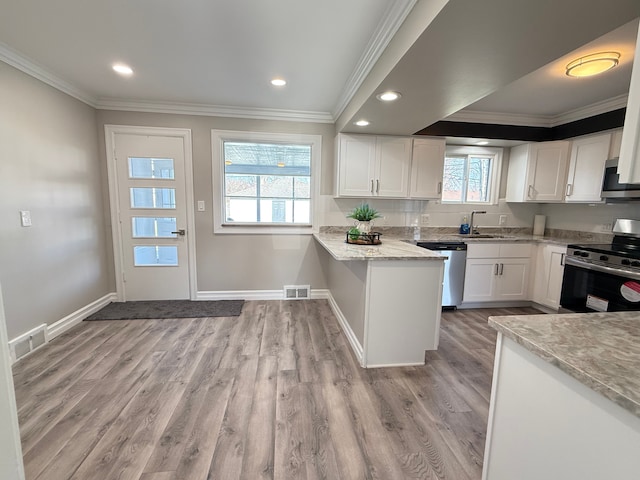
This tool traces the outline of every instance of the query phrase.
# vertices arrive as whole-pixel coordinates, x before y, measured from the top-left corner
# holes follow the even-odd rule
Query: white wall
[[[107,273],[107,250],[102,187],[97,150],[98,144],[97,127],[94,109],[5,64],[0,61],[0,216],[2,223],[0,234],[0,279],[4,287],[7,328],[10,339],[43,323],[52,324],[114,290]],[[19,210],[30,210],[34,226],[24,228],[20,224]]]
[[[213,201],[211,129],[288,133],[314,134],[322,136],[322,167],[321,192],[328,193],[332,192],[334,126],[330,124],[255,120],[215,117],[112,111],[97,111],[99,129],[99,150],[105,189],[107,179],[104,140],[104,124],[187,128],[192,130],[194,183],[194,200],[205,200],[206,212],[195,212],[196,233],[197,281],[199,292],[215,292],[235,290],[280,290],[284,285],[297,284],[309,284],[314,289],[327,287],[322,271],[319,254],[321,249],[310,235],[246,235],[213,233]],[[108,198],[105,196],[105,204],[108,210]]]

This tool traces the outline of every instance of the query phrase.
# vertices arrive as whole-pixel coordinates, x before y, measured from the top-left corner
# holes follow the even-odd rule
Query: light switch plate
[[[205,212],[205,202],[203,201],[197,201],[197,211],[203,212],[204,210]]]
[[[23,227],[27,227],[32,226],[32,223],[30,211],[20,211],[21,224]]]

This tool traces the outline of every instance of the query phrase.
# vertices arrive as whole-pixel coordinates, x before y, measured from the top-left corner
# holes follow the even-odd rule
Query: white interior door
[[[141,300],[186,299],[191,297],[189,250],[189,209],[192,202],[188,201],[187,184],[185,137],[168,135],[113,132],[112,135],[116,188],[110,178],[112,196],[116,196],[119,228],[119,250],[121,273],[119,296],[121,300]]]

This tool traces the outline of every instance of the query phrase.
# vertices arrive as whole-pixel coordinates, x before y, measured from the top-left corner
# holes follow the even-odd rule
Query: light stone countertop
[[[396,238],[392,239],[386,239],[382,235],[380,245],[365,245],[349,244],[345,242],[346,234],[322,233],[318,233],[313,236],[337,261],[364,260],[443,260],[447,257],[431,251],[411,244]]]
[[[599,393],[640,418],[640,312],[606,312],[602,313],[509,316],[489,317],[489,324],[495,329],[533,353],[576,379],[586,386]]]

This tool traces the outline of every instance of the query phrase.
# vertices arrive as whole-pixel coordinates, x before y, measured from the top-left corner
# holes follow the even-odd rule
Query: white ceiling
[[[527,75],[460,111],[447,120],[481,118],[482,114],[489,120],[505,118],[509,123],[546,126],[565,123],[565,118],[571,120],[567,115],[598,103],[606,103],[612,111],[616,105],[624,106],[629,88],[639,21],[636,19],[624,25]],[[601,75],[583,78],[568,77],[565,73],[567,64],[584,55],[605,51],[615,51],[621,54],[620,63],[613,69]]]
[[[5,56],[18,63],[23,59],[55,77],[79,97],[99,106],[133,103],[144,104],[182,104],[187,107],[216,106],[259,112],[263,110],[308,113],[312,117],[333,119],[347,100],[342,95],[389,39],[388,34],[395,31],[416,0],[324,0],[315,2],[295,0],[189,0],[110,0],[101,2],[82,0],[4,0],[0,17],[0,40],[4,45]],[[131,65],[136,73],[130,78],[119,77],[110,68],[115,61]],[[268,82],[277,75],[289,81],[285,88],[274,88]]]
[[[85,0],[3,0],[0,22],[0,59],[57,87],[98,108],[206,114],[335,122],[337,131],[357,131],[408,135],[452,114],[477,116],[478,111],[517,115],[528,121],[556,119],[568,111],[615,97],[624,97],[628,84],[634,37],[640,10],[640,0],[590,1],[586,9],[584,0],[557,0],[553,2],[518,0],[329,0],[314,3],[297,0],[191,0],[185,3],[167,0],[112,0],[92,3]],[[570,84],[564,74],[549,75],[548,68],[564,65],[572,52],[591,49],[589,43],[614,30],[603,42],[624,44],[622,63],[603,82],[588,81]],[[393,105],[382,105],[374,95],[387,87],[401,91],[404,97]],[[118,77],[110,68],[113,62],[126,62],[136,71],[131,78]],[[288,86],[278,89],[268,83],[276,75],[288,79]],[[371,127],[355,129],[352,122],[363,117],[371,120]]]

